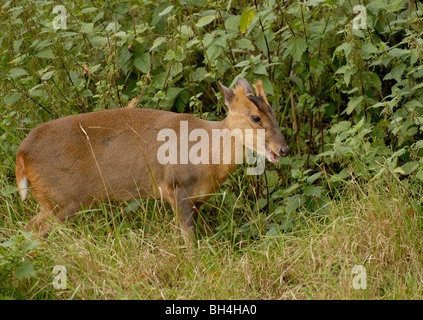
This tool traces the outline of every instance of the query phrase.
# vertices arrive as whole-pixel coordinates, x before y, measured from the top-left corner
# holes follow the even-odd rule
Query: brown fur
[[[88,208],[93,202],[107,200],[120,200],[125,201],[135,198],[158,198],[169,202],[178,217],[185,240],[188,244],[194,238],[197,207],[206,201],[238,166],[233,160],[230,164],[173,164],[161,165],[157,159],[157,150],[164,143],[157,141],[158,132],[164,128],[170,128],[179,133],[180,121],[188,121],[189,132],[195,128],[203,128],[212,136],[211,129],[259,128],[250,119],[251,114],[256,114],[261,117],[266,133],[266,142],[275,153],[286,144],[277,125],[274,113],[260,111],[247,97],[242,86],[238,85],[234,93],[222,85],[229,110],[228,116],[222,121],[215,122],[202,120],[191,115],[156,110],[127,108],[101,111],[64,117],[40,125],[30,132],[19,148],[16,160],[16,176],[18,187],[26,175],[34,198],[40,205],[41,209],[38,215],[30,221],[28,228],[36,231],[41,234],[46,234],[51,226],[50,218],[60,221],[65,221],[83,208]],[[257,93],[267,102],[260,81],[256,86]],[[231,147],[233,152],[235,142],[233,137]],[[189,142],[190,147],[197,142]],[[210,160],[212,155],[210,142]],[[236,157],[232,151],[232,160]]]

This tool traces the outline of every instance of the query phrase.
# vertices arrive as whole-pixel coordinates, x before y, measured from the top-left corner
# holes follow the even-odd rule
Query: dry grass
[[[388,188],[375,185],[354,186],[343,192],[342,200],[333,202],[330,209],[323,213],[302,211],[297,218],[297,228],[292,232],[273,238],[262,236],[253,241],[232,245],[230,241],[216,240],[205,236],[198,241],[198,249],[189,254],[181,245],[182,241],[179,231],[170,214],[157,219],[145,219],[149,228],[140,229],[90,216],[77,219],[75,223],[57,227],[39,250],[39,266],[36,283],[26,279],[17,281],[16,291],[12,294],[23,298],[76,299],[422,299],[423,271],[421,242],[422,236],[421,217],[411,206],[406,194],[399,186]],[[56,265],[66,266],[68,290],[57,290],[52,287],[52,268]],[[367,289],[354,289],[352,269],[357,265],[365,266],[367,273]],[[1,230],[3,235],[19,232],[19,227]],[[10,227],[13,223],[9,221],[4,224]]]

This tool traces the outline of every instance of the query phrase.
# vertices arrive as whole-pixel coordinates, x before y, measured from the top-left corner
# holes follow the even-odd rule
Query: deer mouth
[[[267,145],[265,145],[266,155],[269,161],[270,161],[274,163],[278,163],[280,159],[280,156],[272,151]]]

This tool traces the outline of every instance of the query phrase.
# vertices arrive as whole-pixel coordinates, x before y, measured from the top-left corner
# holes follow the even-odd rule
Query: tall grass
[[[127,211],[128,206],[121,204],[105,204],[96,209],[88,210],[70,223],[55,226],[53,232],[34,250],[23,257],[35,266],[36,274],[29,278],[7,277],[7,283],[1,283],[0,294],[4,297],[23,299],[285,299],[421,299],[423,290],[422,218],[411,206],[412,200],[402,186],[384,177],[370,183],[362,184],[350,184],[339,190],[340,196],[323,210],[312,212],[302,209],[296,217],[294,230],[272,237],[262,234],[244,241],[237,236],[237,226],[227,227],[233,232],[225,237],[217,237],[210,226],[201,228],[197,248],[190,253],[185,250],[176,221],[167,206],[158,202],[143,203],[135,212]],[[34,203],[22,204],[12,197],[1,205],[0,242],[22,233],[23,221],[29,220],[36,208]],[[52,282],[55,276],[52,271],[57,264],[66,267],[66,289],[54,289]],[[353,269],[358,264],[366,269],[366,288],[355,289]],[[202,212],[204,219],[214,211],[216,221],[229,211],[206,207]]]

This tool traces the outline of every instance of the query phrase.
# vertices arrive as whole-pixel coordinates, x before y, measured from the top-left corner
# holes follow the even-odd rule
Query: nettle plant
[[[409,3],[407,9],[402,1],[372,1],[367,6],[367,26],[365,30],[344,29],[347,41],[336,47],[334,57],[343,63],[336,72],[340,89],[349,95],[349,101],[341,114],[345,120],[339,122],[329,130],[334,137],[332,150],[320,155],[333,159],[337,156],[343,156],[349,166],[350,159],[359,160],[364,163],[372,175],[380,175],[386,171],[397,179],[403,178],[404,185],[412,194],[418,194],[423,176],[421,157],[421,149],[423,102],[420,82],[422,75],[421,53],[423,41],[417,37],[422,32],[421,4]]]

